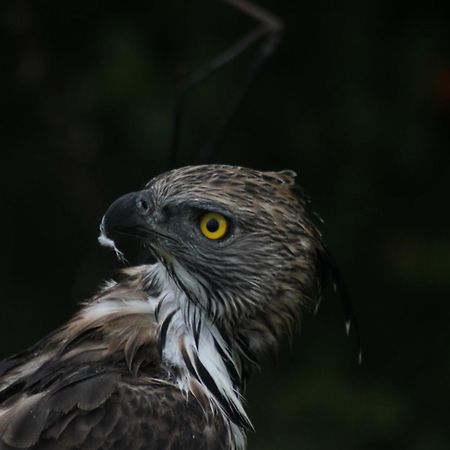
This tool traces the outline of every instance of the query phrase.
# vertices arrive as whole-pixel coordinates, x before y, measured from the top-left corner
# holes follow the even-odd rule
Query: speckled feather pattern
[[[262,172],[246,168],[221,165],[193,166],[168,172],[153,179],[147,186],[161,204],[182,205],[188,202],[215,206],[235,217],[237,233],[234,243],[221,247],[216,253],[209,247],[202,252],[202,248],[191,249],[187,246],[176,250],[182,254],[184,264],[194,273],[207,278],[207,283],[217,296],[214,306],[221,305],[226,311],[225,326],[232,326],[241,315],[251,316],[259,310],[265,310],[266,319],[278,321],[272,328],[280,333],[296,322],[300,304],[312,306],[320,297],[322,284],[320,262],[324,249],[320,234],[305,212],[306,200],[299,187],[295,185],[295,173],[291,171],[273,172]],[[273,314],[267,314],[267,308],[273,307]]]

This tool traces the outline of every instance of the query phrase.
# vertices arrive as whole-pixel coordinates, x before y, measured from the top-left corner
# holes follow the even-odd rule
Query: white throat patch
[[[237,420],[249,428],[253,427],[242,405],[242,398],[230,375],[229,367],[240,375],[238,359],[232,353],[217,327],[210,319],[200,305],[193,304],[169,276],[165,268],[160,262],[152,266],[152,271],[163,288],[159,297],[155,314],[162,342],[162,357],[166,364],[177,367],[180,371],[180,375],[177,381],[179,388],[184,392],[190,392],[196,397],[196,392],[192,390],[193,383],[201,388],[208,401],[229,420],[229,429],[231,441],[237,450],[244,449],[246,440],[245,435],[241,428],[232,422]],[[202,289],[197,286],[197,293]]]

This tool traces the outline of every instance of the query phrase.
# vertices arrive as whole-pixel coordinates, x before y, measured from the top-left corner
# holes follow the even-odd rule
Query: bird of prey
[[[267,172],[225,165],[201,165],[175,169],[153,178],[143,190],[125,195],[111,205],[102,219],[100,242],[113,247],[121,256],[117,236],[124,234],[135,237],[148,257],[144,264],[129,266],[100,288],[99,292],[67,323],[24,352],[0,362],[0,449],[59,450],[79,449],[92,450],[243,450],[246,446],[246,432],[253,428],[242,403],[246,382],[263,355],[276,349],[283,335],[291,333],[300,317],[301,307],[318,303],[326,274],[326,249],[320,234],[307,215],[305,195],[295,184],[293,171]]]

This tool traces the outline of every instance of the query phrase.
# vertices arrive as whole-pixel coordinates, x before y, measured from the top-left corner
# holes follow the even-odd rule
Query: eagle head
[[[322,287],[321,260],[324,249],[320,235],[305,211],[305,197],[294,181],[295,173],[291,171],[262,172],[246,168],[222,165],[201,165],[184,167],[169,171],[152,179],[143,190],[122,196],[111,205],[103,218],[101,242],[112,244],[116,233],[131,235],[138,239],[144,251],[162,263],[168,275],[192,303],[199,305],[207,315],[231,328],[238,328],[244,320],[265,317],[264,322],[282,332],[296,322],[300,305],[318,300]]]

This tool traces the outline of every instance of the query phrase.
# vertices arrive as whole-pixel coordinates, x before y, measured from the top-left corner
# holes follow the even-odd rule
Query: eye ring
[[[223,238],[226,234],[228,230],[228,219],[219,213],[213,212],[208,212],[200,217],[200,230],[203,235],[207,238],[211,240],[217,240]]]

